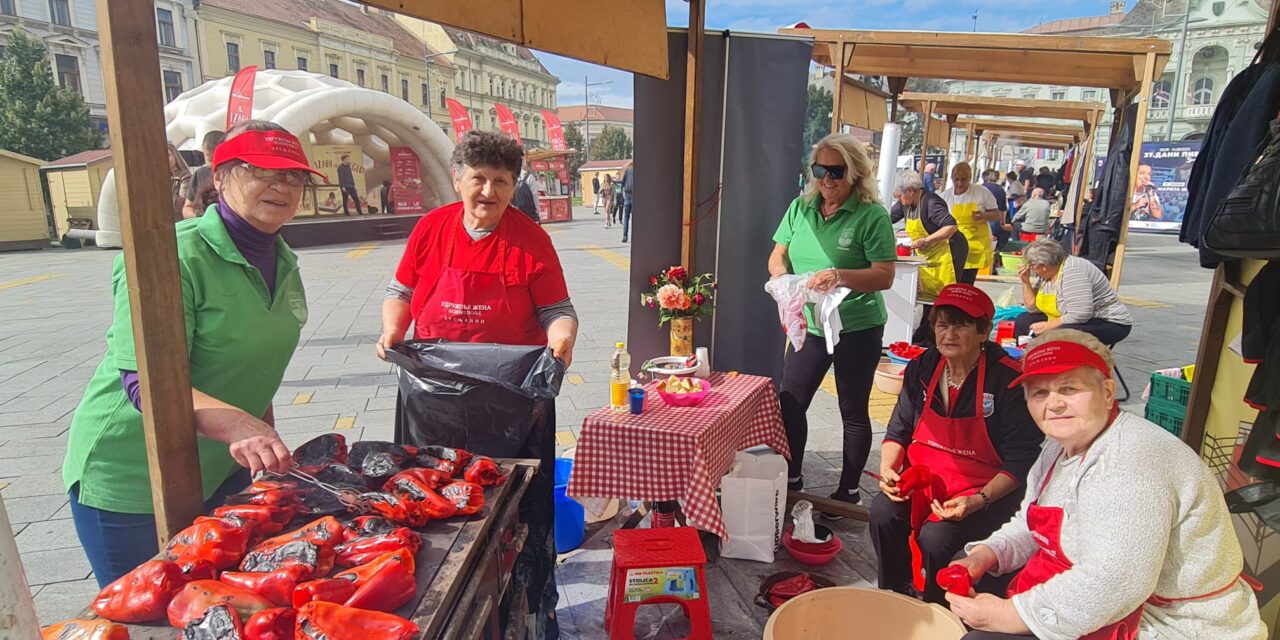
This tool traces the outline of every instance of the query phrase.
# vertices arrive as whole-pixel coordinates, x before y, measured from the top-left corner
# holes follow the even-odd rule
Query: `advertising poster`
[[[1187,185],[1193,165],[1201,146],[1201,141],[1192,141],[1144,143],[1133,193],[1130,217],[1130,229],[1162,230],[1179,230],[1188,201]]]
[[[455,99],[446,99],[446,104],[449,111],[455,134],[455,140],[460,139],[465,133],[473,128],[473,124],[470,119],[466,108]]]
[[[257,66],[251,66],[240,70],[233,80],[230,92],[225,127],[228,132],[236,124],[251,119]]]
[[[426,213],[421,179],[419,158],[412,149],[405,147],[390,147],[390,156],[392,167],[392,181],[390,194],[396,214],[413,214],[420,215]]]
[[[567,150],[568,148],[566,140],[564,136],[563,127],[558,115],[548,110],[542,110],[542,115],[546,124],[547,131],[552,150]]]
[[[519,143],[521,139],[518,123],[514,115],[509,108],[500,103],[495,103],[494,109],[496,111],[499,129],[514,139]]]
[[[365,175],[364,157],[360,145],[313,145],[311,159],[315,167],[325,175],[327,185],[316,188],[318,210],[320,214],[340,212],[343,208],[341,200],[342,196],[338,188],[339,183],[338,170],[343,155],[350,154],[352,175],[356,186],[356,193],[367,194]],[[354,203],[348,206],[354,207]]]

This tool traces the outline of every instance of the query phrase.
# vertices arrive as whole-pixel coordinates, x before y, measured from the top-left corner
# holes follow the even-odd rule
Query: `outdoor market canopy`
[[[1002,119],[988,119],[965,117],[958,117],[955,125],[967,128],[971,126],[980,135],[985,132],[1005,134],[1020,138],[1022,133],[1068,137],[1077,142],[1083,140],[1087,133],[1084,125],[1061,125],[1022,120]]]
[[[1091,123],[1107,110],[1107,104],[1100,102],[1091,102],[1056,100],[1043,100],[928,93],[902,92],[897,103],[907,110],[924,113],[926,102],[932,103],[931,113],[950,117],[977,116],[1053,119],[1074,121],[1082,124],[1086,132],[1091,130]]]

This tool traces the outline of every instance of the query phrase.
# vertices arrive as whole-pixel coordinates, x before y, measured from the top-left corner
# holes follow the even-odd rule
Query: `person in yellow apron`
[[[973,284],[979,271],[992,267],[994,256],[989,222],[1000,220],[1001,213],[993,195],[986,188],[972,188],[972,167],[964,161],[954,166],[951,173],[953,187],[940,194],[947,203],[959,231],[967,240],[968,252],[963,270],[957,274],[959,282]]]
[[[968,245],[963,236],[956,236],[957,227],[946,203],[940,196],[924,190],[921,176],[913,171],[903,171],[897,178],[894,194],[896,201],[891,210],[891,218],[895,223],[905,219],[907,233],[912,242],[912,249],[927,259],[926,264],[919,269],[920,279],[920,292],[919,299],[923,302],[932,302],[945,285],[956,283],[958,271],[962,269]],[[958,261],[954,254],[959,253]]]
[[[1024,264],[1019,269],[1023,305],[1027,311],[1013,319],[1016,336],[1039,335],[1060,327],[1080,330],[1092,334],[1107,345],[1114,345],[1127,337],[1132,329],[1133,319],[1103,273],[1083,258],[1067,255],[1060,244],[1051,239],[1041,239],[1026,246],[1023,251]]]

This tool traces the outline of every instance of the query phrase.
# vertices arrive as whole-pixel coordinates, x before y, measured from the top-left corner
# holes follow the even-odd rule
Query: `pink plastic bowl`
[[[665,381],[659,383],[656,388],[659,395],[669,406],[687,407],[694,406],[701,402],[708,394],[711,388],[709,381],[702,379],[695,379],[701,384],[702,390],[698,392],[683,394],[666,393],[665,388]]]
[[[833,535],[830,541],[821,544],[803,543],[793,539],[791,533],[791,527],[784,529],[782,540],[783,545],[794,559],[803,564],[813,566],[821,566],[831,561],[842,550],[843,544],[838,536]]]

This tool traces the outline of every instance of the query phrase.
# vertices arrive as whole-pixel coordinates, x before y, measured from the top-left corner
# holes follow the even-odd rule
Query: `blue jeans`
[[[77,533],[100,587],[104,587],[158,554],[156,522],[153,514],[131,514],[103,510],[80,504],[78,498],[78,482],[69,492],[72,516]],[[205,512],[223,504],[226,498],[248,486],[251,479],[247,469],[240,469],[224,482],[205,504]]]
[[[622,216],[623,243],[628,240],[629,226],[632,210],[632,199],[628,196],[624,201]]]

